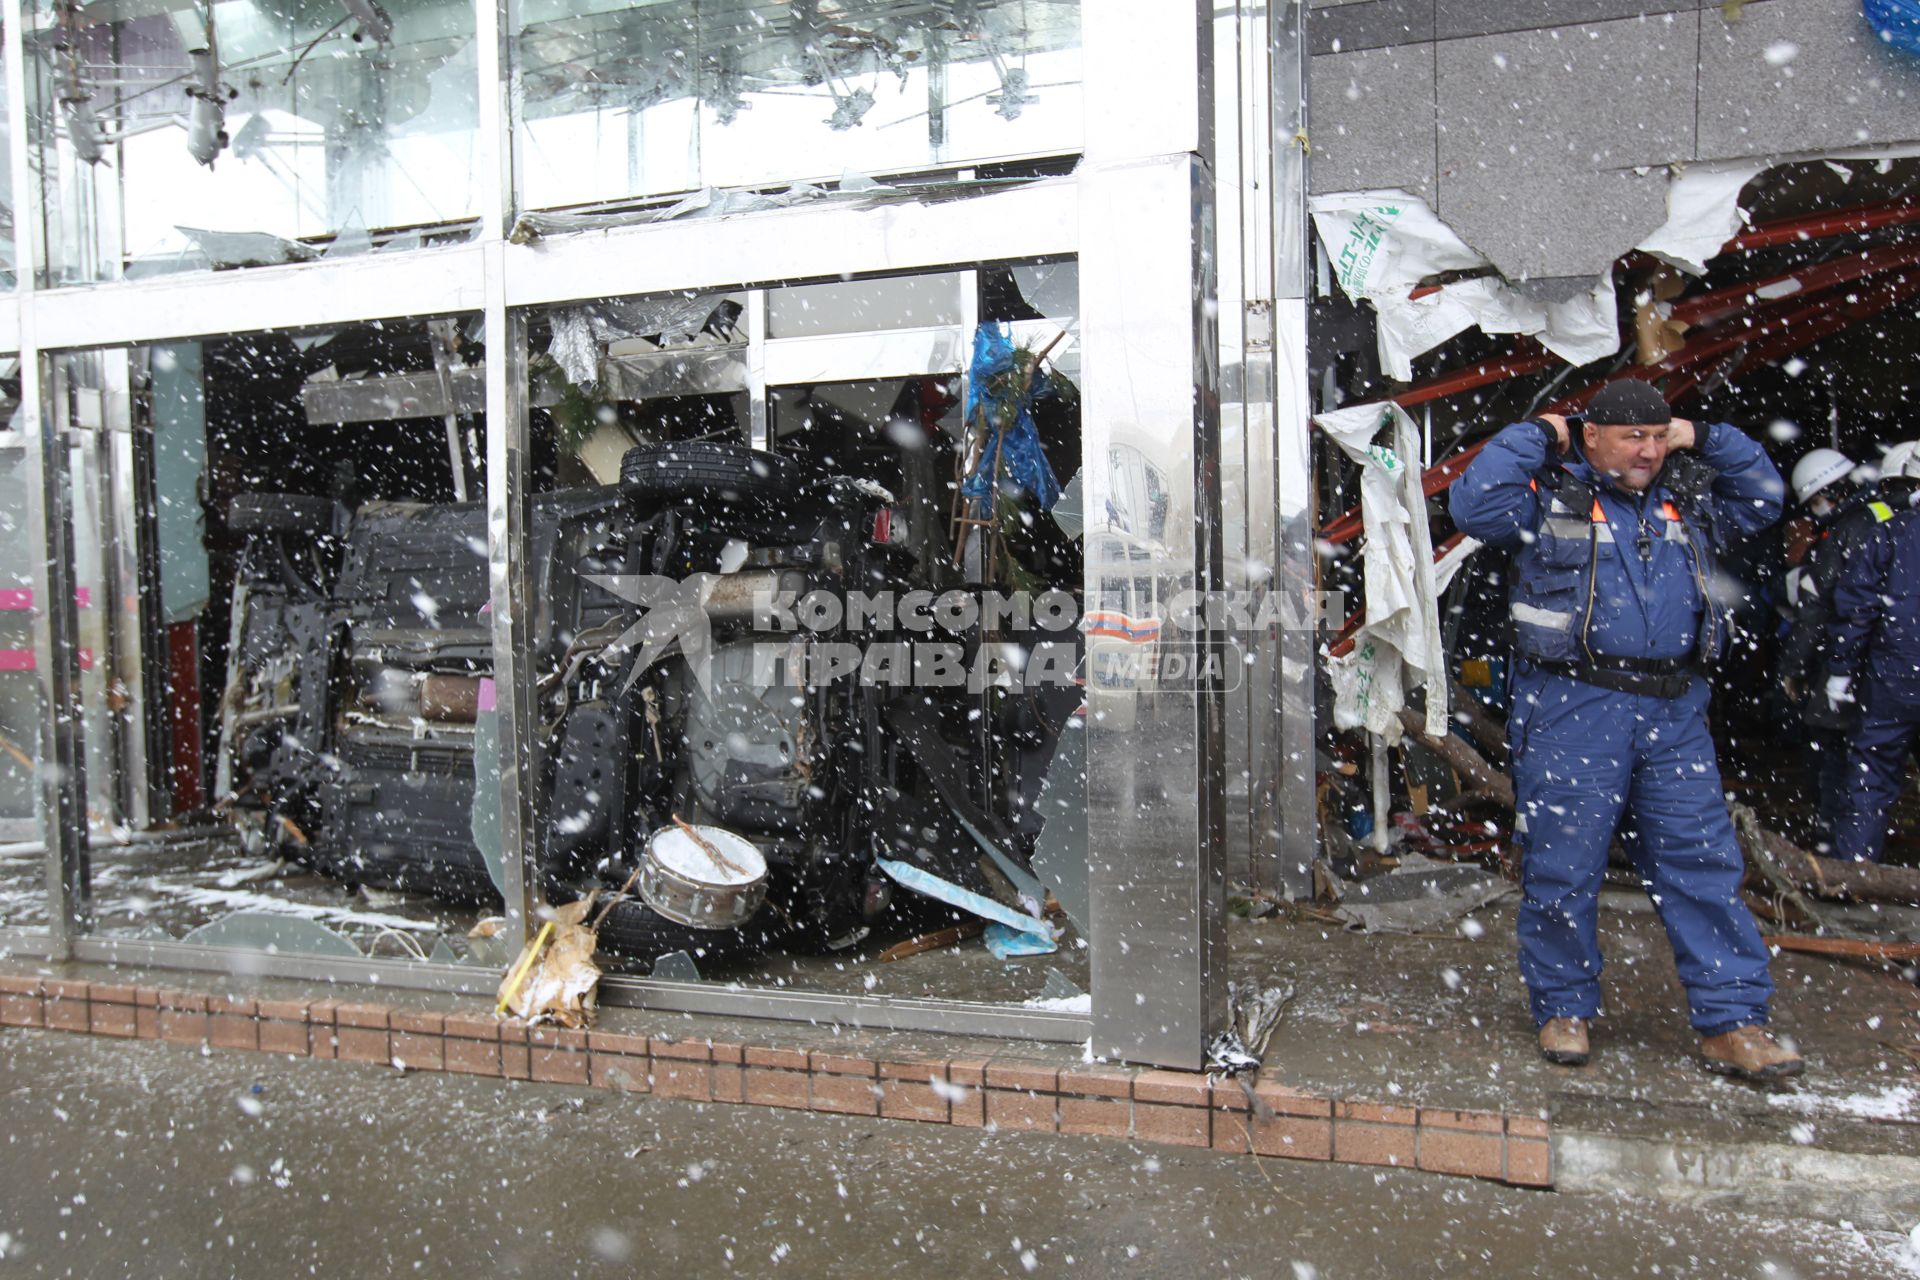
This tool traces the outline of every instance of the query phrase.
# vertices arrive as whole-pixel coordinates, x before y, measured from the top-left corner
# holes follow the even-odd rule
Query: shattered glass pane
[[[361,958],[364,953],[348,938],[311,919],[262,911],[240,911],[220,918],[192,931],[182,940],[189,943],[288,954]]]
[[[517,137],[523,172],[522,204],[534,208],[616,201],[632,197],[794,180],[859,185],[865,176],[973,161],[1077,152],[1082,134],[1079,0],[990,0],[953,6],[874,0],[852,6],[796,5],[780,0],[678,0],[608,9],[561,0],[522,5],[522,26],[514,43]]]
[[[30,116],[42,141],[37,159],[48,210],[47,280],[77,282],[198,269],[304,261],[321,255],[315,240],[340,234],[341,251],[417,247],[422,234],[394,230],[458,222],[477,209],[477,103],[473,9],[451,0],[389,0],[384,4],[266,8],[247,0],[211,4],[162,3],[113,21],[81,20],[79,5],[44,4],[26,32]]]

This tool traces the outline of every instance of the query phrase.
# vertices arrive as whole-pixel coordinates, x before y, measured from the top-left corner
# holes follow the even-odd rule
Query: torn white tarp
[[[1362,468],[1361,507],[1365,531],[1363,550],[1366,615],[1350,654],[1328,662],[1335,693],[1335,722],[1342,728],[1363,727],[1375,734],[1399,733],[1397,719],[1408,687],[1426,685],[1427,732],[1436,737],[1448,733],[1448,687],[1438,612],[1442,568],[1448,577],[1475,545],[1464,540],[1443,566],[1435,566],[1425,498],[1418,466],[1418,432],[1411,417],[1391,402],[1352,406],[1316,416],[1314,423]],[[1374,442],[1384,426],[1387,440]]]
[[[1692,275],[1705,275],[1707,262],[1746,225],[1737,201],[1741,191],[1765,166],[1751,161],[1721,165],[1690,166],[1669,182],[1667,221],[1636,247]]]
[[[1340,288],[1353,300],[1372,302],[1378,318],[1378,349],[1382,368],[1393,380],[1410,381],[1412,360],[1473,326],[1487,333],[1530,335],[1550,352],[1577,366],[1615,354],[1620,346],[1612,271],[1558,302],[1541,300],[1496,275],[1490,261],[1460,239],[1420,198],[1396,189],[1314,196],[1310,203],[1315,225]],[[1747,223],[1738,201],[1741,193],[1764,168],[1793,159],[1884,160],[1913,152],[1913,147],[1866,149],[1828,154],[1675,166],[1668,187],[1666,222],[1633,248],[1696,276]],[[1423,282],[1461,273],[1479,273],[1421,291]]]
[[[1379,357],[1386,375],[1400,381],[1412,380],[1412,359],[1476,325],[1486,332],[1528,335],[1573,365],[1584,364],[1614,353],[1619,345],[1611,277],[1558,303],[1532,298],[1493,274],[1455,282],[1414,298],[1420,282],[1448,273],[1493,270],[1489,261],[1462,241],[1420,198],[1398,191],[1372,191],[1314,197],[1311,204],[1314,221],[1339,285],[1352,299],[1372,302],[1378,316]]]

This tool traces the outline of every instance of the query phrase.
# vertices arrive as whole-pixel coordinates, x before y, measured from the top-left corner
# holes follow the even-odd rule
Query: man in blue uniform
[[[1920,514],[1910,509],[1877,526],[1871,539],[1842,566],[1834,589],[1827,694],[1835,703],[1857,702],[1861,714],[1850,743],[1840,810],[1834,829],[1834,856],[1844,859],[1879,861],[1887,832],[1887,818],[1904,782],[1908,758],[1920,736]]]
[[[1893,518],[1895,511],[1872,484],[1854,480],[1857,468],[1848,456],[1829,448],[1815,448],[1798,461],[1791,476],[1793,492],[1818,531],[1803,564],[1790,571],[1790,590],[1796,613],[1781,646],[1779,669],[1784,694],[1799,711],[1815,794],[1819,852],[1830,855],[1847,783],[1847,754],[1858,718],[1855,707],[1832,704],[1826,696],[1828,627],[1832,616],[1832,594],[1842,568],[1872,539],[1877,525]]]
[[[1523,847],[1520,958],[1544,1057],[1563,1065],[1583,1065],[1589,1054],[1588,1024],[1600,1011],[1597,899],[1612,839],[1628,818],[1627,846],[1666,926],[1707,1069],[1757,1080],[1797,1073],[1802,1060],[1766,1030],[1772,988],[1766,947],[1739,893],[1743,864],[1724,800],[1705,713],[1710,690],[1701,673],[1726,647],[1726,610],[1710,591],[1717,548],[1770,526],[1781,513],[1785,485],[1760,446],[1731,426],[1673,420],[1663,397],[1646,381],[1613,381],[1596,396],[1583,423],[1549,415],[1503,428],[1450,488],[1453,521],[1467,534],[1514,553],[1509,602],[1517,663],[1509,736],[1517,801],[1516,839]]]

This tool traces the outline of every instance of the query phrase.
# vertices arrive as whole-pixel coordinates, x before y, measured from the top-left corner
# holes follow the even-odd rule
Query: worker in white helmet
[[[1879,466],[1880,478],[1878,484],[1882,498],[1897,510],[1914,505],[1916,498],[1920,496],[1920,439],[1895,444],[1886,451]]]
[[[1780,655],[1780,680],[1783,693],[1800,714],[1816,798],[1816,848],[1829,853],[1846,783],[1847,737],[1859,719],[1857,706],[1827,697],[1827,627],[1832,615],[1832,591],[1844,562],[1871,539],[1876,528],[1896,514],[1874,486],[1871,471],[1862,471],[1849,456],[1831,448],[1816,448],[1797,461],[1789,479],[1796,499],[1814,523],[1814,539],[1802,565],[1790,571],[1789,594],[1797,606]]]

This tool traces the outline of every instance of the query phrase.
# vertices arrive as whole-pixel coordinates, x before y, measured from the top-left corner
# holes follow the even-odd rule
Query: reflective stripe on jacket
[[[1551,431],[1538,423],[1519,423],[1501,430],[1450,488],[1451,511],[1457,527],[1489,544],[1515,550],[1509,605],[1519,654],[1543,661],[1576,662],[1599,656],[1716,661],[1726,645],[1726,611],[1712,589],[1716,547],[1769,526],[1780,514],[1786,486],[1760,446],[1726,423],[1699,427],[1695,457],[1714,473],[1704,492],[1688,498],[1671,488],[1672,464],[1643,496],[1624,490],[1574,455],[1548,459]]]

